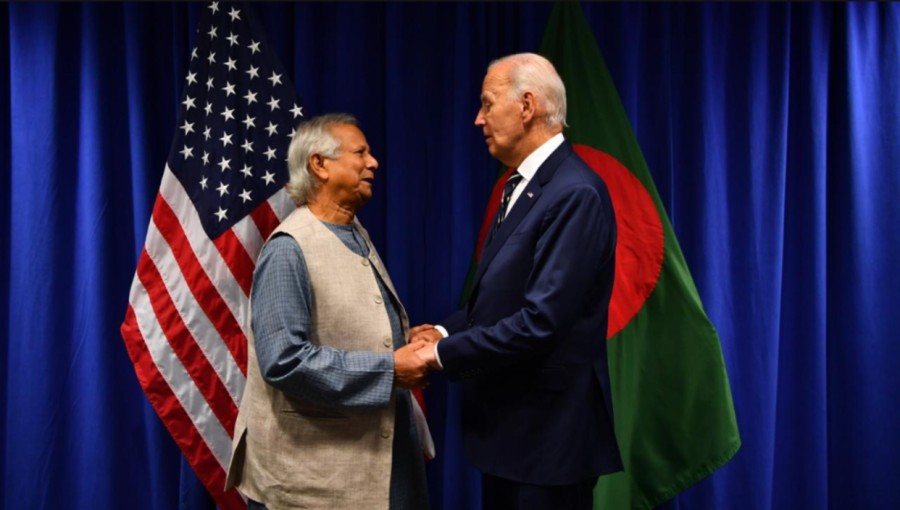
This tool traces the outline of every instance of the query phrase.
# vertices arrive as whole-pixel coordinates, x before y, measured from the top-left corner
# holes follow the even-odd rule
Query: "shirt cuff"
[[[442,363],[440,357],[438,350],[438,344],[434,344],[434,353],[436,361],[439,367],[442,369],[444,368]]]
[[[437,363],[442,370],[444,365],[442,364],[438,350],[438,344],[435,344],[434,348],[434,352]],[[434,328],[441,333],[443,339],[449,336],[447,330],[443,326],[439,325],[435,325]]]

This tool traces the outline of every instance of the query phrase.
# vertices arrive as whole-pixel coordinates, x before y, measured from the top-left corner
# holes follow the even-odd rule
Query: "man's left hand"
[[[408,336],[410,343],[425,341],[431,343],[435,343],[443,338],[441,332],[429,324],[424,324],[410,328]]]

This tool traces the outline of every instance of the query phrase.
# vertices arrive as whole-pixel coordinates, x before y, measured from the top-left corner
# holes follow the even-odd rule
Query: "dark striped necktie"
[[[493,232],[498,231],[505,218],[508,213],[508,207],[513,191],[515,188],[523,178],[523,176],[517,172],[514,172],[507,180],[504,186],[503,192]]]

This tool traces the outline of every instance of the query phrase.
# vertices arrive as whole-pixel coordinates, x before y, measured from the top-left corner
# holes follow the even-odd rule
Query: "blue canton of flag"
[[[169,165],[196,207],[201,222],[209,237],[214,239],[282,187],[288,180],[286,152],[296,121],[302,114],[293,86],[274,55],[251,27],[254,22],[234,6],[212,3],[207,14],[212,17],[207,33],[198,33],[198,43],[192,54],[180,122],[168,160]]]

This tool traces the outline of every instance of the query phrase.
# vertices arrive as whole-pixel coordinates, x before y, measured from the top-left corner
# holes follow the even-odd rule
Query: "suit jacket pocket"
[[[558,365],[556,366],[547,366],[540,368],[536,373],[532,384],[535,388],[548,390],[561,391],[568,389],[571,385],[575,378],[575,367]]]
[[[518,245],[522,243],[530,240],[532,236],[530,236],[528,231],[518,230],[520,231],[513,232],[506,240],[502,246]]]
[[[308,419],[319,420],[349,420],[349,415],[337,409],[327,407],[307,401],[292,400],[288,402],[289,406],[282,409],[281,411],[283,414],[301,416]]]

